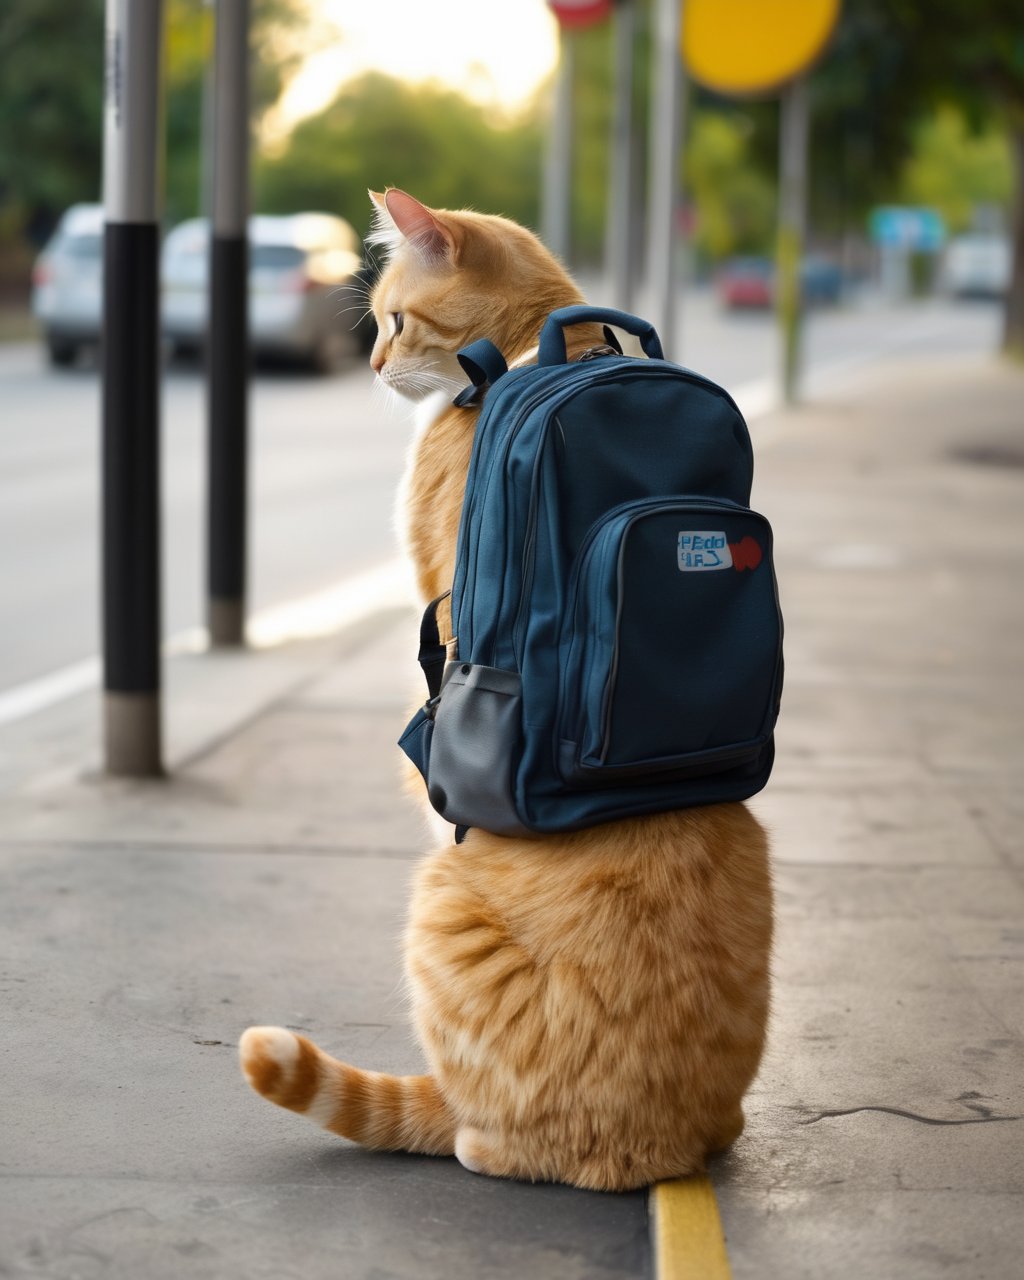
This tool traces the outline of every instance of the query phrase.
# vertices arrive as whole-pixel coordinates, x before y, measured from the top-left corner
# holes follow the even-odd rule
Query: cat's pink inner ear
[[[389,189],[384,198],[385,207],[399,231],[423,256],[431,260],[437,260],[455,257],[456,244],[454,235],[428,208],[406,193],[396,188]]]

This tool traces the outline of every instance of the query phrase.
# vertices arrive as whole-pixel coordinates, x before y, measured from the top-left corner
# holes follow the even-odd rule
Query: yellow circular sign
[[[835,26],[840,8],[840,0],[686,0],[683,7],[682,54],[690,75],[706,87],[721,94],[745,95],[777,89],[809,67],[821,55]]]

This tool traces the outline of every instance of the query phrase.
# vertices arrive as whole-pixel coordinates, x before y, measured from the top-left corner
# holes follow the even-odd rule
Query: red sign
[[[580,29],[600,22],[609,16],[612,6],[612,0],[549,0],[549,4],[562,27],[568,29]]]

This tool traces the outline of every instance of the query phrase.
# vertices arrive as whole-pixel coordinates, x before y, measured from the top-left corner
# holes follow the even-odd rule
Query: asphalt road
[[[34,344],[0,345],[0,693],[89,657],[99,647],[99,384],[94,367],[52,372]],[[391,523],[393,496],[409,433],[408,415],[389,413],[374,392],[369,370],[361,367],[324,379],[290,372],[259,371],[252,386],[251,607],[258,610],[324,588],[395,555]],[[170,367],[164,381],[162,414],[165,635],[199,624],[203,616],[204,388],[198,368]],[[981,351],[996,348],[1000,317],[996,306],[937,303],[896,308],[867,304],[812,316],[807,331],[808,392],[814,397],[833,372],[910,349]],[[720,381],[750,410],[762,401],[778,362],[773,321],[767,314],[724,315],[706,294],[694,294],[684,305],[679,350],[683,362]]]

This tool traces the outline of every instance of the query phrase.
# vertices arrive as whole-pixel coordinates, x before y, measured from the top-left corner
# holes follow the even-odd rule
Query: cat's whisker
[[[417,375],[432,381],[437,389],[448,389],[461,390],[465,384],[462,380],[449,374],[433,373],[432,370],[440,366],[440,360],[435,360],[418,367],[416,371]]]
[[[372,314],[369,309],[365,309],[350,325],[350,331],[356,329],[362,322],[365,318]],[[347,308],[335,313],[335,318],[338,319],[350,312],[359,308],[354,307]]]
[[[443,375],[428,375],[420,375],[420,384],[424,389],[444,391],[450,391],[454,394],[462,390],[465,384],[456,379]]]
[[[441,391],[448,393],[454,393],[461,389],[461,385],[455,381],[438,375],[419,375],[411,374],[403,377],[403,383],[411,389],[426,393]]]
[[[364,303],[369,305],[370,301],[370,291],[365,285],[359,284],[345,284],[337,287],[329,291],[328,296],[334,299],[337,295],[346,293],[354,296]]]
[[[393,414],[404,408],[409,407],[401,394],[385,379],[377,374],[372,387],[373,394],[376,398],[383,401],[382,408],[385,413]]]

